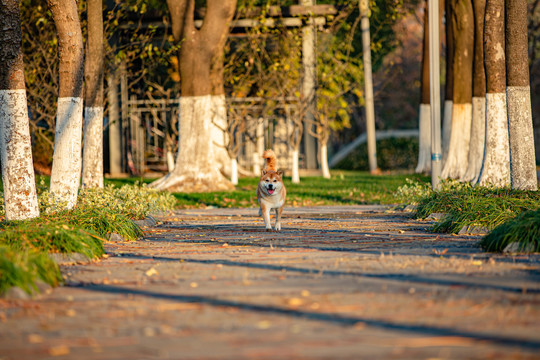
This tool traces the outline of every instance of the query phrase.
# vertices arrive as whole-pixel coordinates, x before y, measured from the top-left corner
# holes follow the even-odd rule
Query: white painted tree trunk
[[[108,109],[109,119],[108,127],[109,131],[109,169],[111,175],[119,175],[122,171],[121,131],[121,126],[119,116],[120,111],[118,97],[118,77],[117,70],[113,69],[108,77],[108,90],[107,94],[109,107]]]
[[[264,135],[264,122],[259,119],[256,130],[256,151],[253,156],[254,156],[254,160],[253,171],[256,176],[260,176],[262,169],[262,155],[264,151],[265,140]]]
[[[300,183],[299,170],[299,150],[297,149],[293,149],[291,153],[292,159],[291,158],[292,170],[292,183]]]
[[[213,95],[187,96],[180,97],[179,126],[179,144],[176,162],[174,170],[162,178],[152,183],[151,187],[159,189],[180,192],[197,192],[227,190],[235,188],[221,173],[219,165],[215,159],[215,146],[212,141]]]
[[[55,133],[55,140],[50,185],[50,192],[60,207],[70,209],[76,205],[81,173],[81,162],[82,122],[83,102],[82,98],[72,97],[63,97],[58,99]]]
[[[478,183],[479,185],[486,186],[490,185],[498,187],[505,187],[510,185],[510,159],[508,129],[506,95],[505,93],[486,93],[486,140],[484,154],[484,159],[481,172]]]
[[[530,90],[530,86],[509,86],[507,89],[507,105],[509,122],[510,150],[511,186],[514,189],[537,191],[538,187],[538,181],[536,171],[536,163],[534,141],[534,136],[532,120]]]
[[[430,114],[431,112],[431,108],[430,104],[420,104],[419,113],[419,151],[418,162],[417,166],[415,170],[416,173],[427,173],[431,171],[431,118]]]
[[[472,115],[472,103],[458,104],[453,103],[452,112],[452,122],[448,155],[441,174],[442,179],[452,178],[455,179],[460,179],[464,176],[467,169],[468,163],[469,146],[471,129]]]
[[[237,185],[238,183],[238,168],[237,159],[231,159],[231,182],[233,185]]]
[[[232,176],[231,161],[232,160],[227,151],[226,144],[228,135],[227,132],[227,111],[225,95],[212,95],[210,100],[212,104],[212,117],[211,140],[214,147],[214,154],[217,165],[224,176],[230,177]]]
[[[472,97],[472,113],[471,136],[469,150],[467,171],[461,180],[476,183],[479,177],[482,165],[485,142],[485,125],[486,121],[485,112],[485,97]]]
[[[257,152],[256,152],[252,154],[253,170],[253,174],[257,175],[255,176],[260,176],[261,172],[261,168],[259,159],[261,156],[262,155]]]
[[[167,151],[166,156],[167,167],[169,172],[171,172],[173,171],[175,166],[174,155],[172,151]]]
[[[6,220],[22,220],[40,216],[35,184],[35,178],[33,166],[27,106],[26,90],[22,89],[15,90],[0,90],[0,157],[3,185],[5,214]]]
[[[323,177],[328,179],[332,178],[329,170],[328,161],[327,148],[327,144],[325,143],[321,143],[320,147],[321,155],[321,168]]]
[[[82,188],[104,188],[103,169],[103,107],[85,107],[84,128],[83,160],[82,167]]]
[[[442,165],[444,168],[448,154],[451,134],[452,118],[453,100],[445,100],[444,105],[443,123],[442,134]]]

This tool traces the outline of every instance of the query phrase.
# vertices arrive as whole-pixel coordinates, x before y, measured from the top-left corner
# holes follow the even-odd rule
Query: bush
[[[80,253],[91,259],[101,257],[104,253],[103,243],[107,234],[116,233],[128,240],[133,240],[143,235],[142,229],[132,220],[145,218],[150,212],[172,210],[176,204],[176,200],[171,194],[156,191],[145,186],[125,185],[119,188],[110,185],[103,189],[86,189],[80,191],[77,206],[71,210],[65,210],[50,196],[45,180],[42,176],[37,186],[41,217],[29,220],[5,222],[0,224],[0,294],[13,286],[18,286],[30,294],[37,290],[36,281],[40,279],[54,287],[62,280],[57,264],[49,258],[48,253]],[[0,213],[4,215],[3,196],[0,192]]]
[[[29,249],[22,250],[14,249],[5,245],[0,245],[0,294],[4,293],[13,286],[17,286],[30,294],[38,291],[35,281],[38,279],[52,286],[56,286],[62,282],[62,277],[58,268],[57,264],[53,261],[44,253]]]
[[[432,229],[436,232],[444,232],[455,233],[465,226],[480,226],[488,228],[492,228],[512,219],[525,211],[538,209],[540,205],[540,192],[512,190],[505,188],[497,188],[474,186],[468,183],[462,183],[451,180],[442,182],[440,190],[431,192],[419,200],[415,216],[419,218],[425,218],[432,213],[446,213],[445,217],[436,223]]]
[[[0,225],[0,230],[2,230],[2,235],[0,239],[0,244],[6,245],[15,250],[24,251],[28,249],[35,251],[46,253],[54,252],[61,253],[80,253],[91,259],[100,257],[104,254],[103,241],[104,239],[100,237],[92,230],[86,229],[81,226],[68,224],[59,220],[37,219],[31,219],[33,220],[7,222]]]
[[[503,252],[511,243],[516,243],[515,252],[540,252],[540,209],[524,212],[514,219],[506,222],[498,226],[489,234],[482,239],[481,245],[486,251],[499,252]]]

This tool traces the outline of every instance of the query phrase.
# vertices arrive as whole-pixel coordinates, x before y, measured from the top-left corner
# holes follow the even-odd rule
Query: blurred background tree
[[[301,44],[301,32],[299,28],[287,27],[278,19],[274,19],[277,26],[267,26],[272,6],[299,5],[297,0],[239,0],[235,18],[244,18],[256,8],[261,10],[255,18],[260,25],[245,29],[243,34],[233,29],[226,44],[224,68],[225,91],[228,98],[258,97],[267,99],[261,111],[271,114],[284,106],[273,98],[288,98],[294,102],[302,101],[300,91],[302,75]],[[106,76],[120,66],[126,66],[129,94],[142,99],[174,99],[180,88],[177,56],[178,46],[174,45],[166,2],[156,0],[104,0],[105,66]],[[421,0],[371,0],[371,39],[375,102],[376,124],[378,130],[417,128],[420,79],[422,24]],[[317,103],[319,128],[314,130],[316,136],[325,136],[324,126],[328,128],[330,154],[365,131],[361,47],[357,0],[319,0],[316,4],[332,4],[339,10],[337,14],[326,16],[327,25],[318,29],[317,48]],[[24,58],[35,167],[38,173],[48,174],[51,167],[58,83],[57,42],[54,26],[45,0],[23,0],[21,6]],[[540,40],[540,0],[529,0],[529,50],[532,105],[536,139],[540,138]],[[398,149],[402,148],[400,159],[378,159],[384,164],[402,163],[403,151],[410,151],[410,168],[416,160],[417,140],[410,139],[411,146],[395,142]],[[86,1],[82,0],[78,2],[84,38],[86,39]],[[243,127],[247,133],[256,133],[256,118],[253,125],[247,124]],[[205,0],[196,0],[196,13],[205,7]],[[378,155],[391,154],[391,151],[378,151]],[[106,102],[104,114],[107,118],[108,106]],[[364,168],[359,162],[354,168]]]

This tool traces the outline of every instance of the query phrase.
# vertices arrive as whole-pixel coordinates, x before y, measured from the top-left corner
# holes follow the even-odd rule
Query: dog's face
[[[269,196],[279,193],[279,192],[283,186],[282,178],[283,172],[281,171],[269,171],[263,170],[260,180],[260,185],[266,192]]]

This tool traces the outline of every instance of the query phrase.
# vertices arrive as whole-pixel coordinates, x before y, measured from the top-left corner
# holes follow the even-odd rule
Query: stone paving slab
[[[478,247],[479,236],[432,234],[428,230],[430,223],[411,219],[404,213],[382,206],[345,206],[336,207],[286,208],[281,232],[266,232],[256,209],[192,209],[154,216],[157,223],[145,227],[145,238],[134,242],[110,242],[106,245],[108,257],[92,263],[61,266],[67,284],[33,300],[0,300],[0,359],[360,359],[539,359],[540,350],[540,255],[517,256],[486,254]]]

